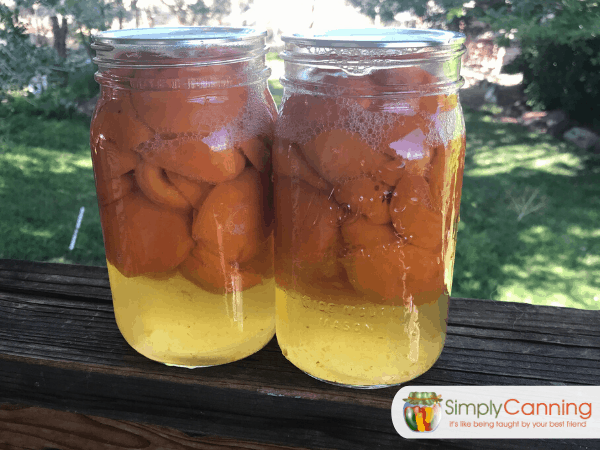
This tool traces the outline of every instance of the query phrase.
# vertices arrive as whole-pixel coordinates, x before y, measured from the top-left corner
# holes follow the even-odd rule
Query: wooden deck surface
[[[0,449],[273,449],[293,448],[326,449],[498,448],[507,449],[600,448],[598,440],[529,440],[525,443],[511,440],[406,441],[395,432],[391,421],[390,404],[399,387],[376,390],[355,390],[324,384],[302,373],[281,355],[275,339],[255,355],[225,366],[193,370],[163,366],[138,355],[121,337],[114,319],[106,268],[0,260]],[[600,312],[456,298],[451,299],[446,347],[433,369],[409,384],[462,385],[600,385]]]

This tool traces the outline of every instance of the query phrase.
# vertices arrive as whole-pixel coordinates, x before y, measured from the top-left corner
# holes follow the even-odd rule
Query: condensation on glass
[[[463,82],[460,76],[460,57],[464,50],[464,35],[440,30],[368,29],[364,30],[337,30],[319,34],[297,34],[284,36],[285,48],[281,55],[285,62],[284,93],[277,123],[273,153],[276,215],[275,259],[277,338],[284,355],[296,366],[316,378],[337,384],[359,387],[383,387],[408,381],[427,371],[438,358],[445,342],[449,296],[451,289],[464,160],[465,142],[464,120],[457,93]]]
[[[192,27],[109,31],[94,36],[96,79],[102,90],[91,125],[91,149],[111,288],[117,325],[128,343],[143,356],[171,365],[194,367],[222,364],[242,358],[259,350],[273,337],[275,322],[275,294],[273,271],[273,207],[271,150],[277,111],[266,84],[270,71],[265,64],[265,34],[251,29]]]

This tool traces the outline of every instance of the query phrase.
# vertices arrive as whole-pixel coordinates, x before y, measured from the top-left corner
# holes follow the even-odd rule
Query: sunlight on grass
[[[92,169],[91,158],[80,155],[75,155],[68,153],[62,153],[58,155],[53,151],[38,147],[30,148],[26,148],[22,146],[11,146],[9,152],[7,144],[0,144],[0,152],[4,147],[6,153],[3,158],[3,164],[8,164],[22,171],[24,175],[30,176],[43,171],[49,171],[56,174],[61,174],[74,173],[78,167]]]
[[[597,181],[598,175],[584,166],[586,154],[550,136],[531,132],[523,127],[495,122],[487,114],[466,111],[467,133],[467,150],[457,247],[453,295],[465,297],[512,301],[590,309],[600,309],[600,219],[600,185]]]
[[[105,258],[89,146],[89,127],[85,122],[77,120],[48,120],[41,122],[24,116],[11,118],[2,125],[11,129],[10,138],[0,139],[0,204],[2,208],[0,216],[0,258],[8,258],[43,261],[68,261],[81,264],[105,265]],[[79,210],[83,205],[85,212],[74,251],[68,249]],[[47,134],[40,137],[31,128],[32,123]],[[43,140],[47,145],[40,145]]]
[[[54,235],[55,234],[48,230],[32,230],[28,228],[30,227],[20,227],[19,230],[23,235],[27,235],[35,237],[49,239],[53,237]]]

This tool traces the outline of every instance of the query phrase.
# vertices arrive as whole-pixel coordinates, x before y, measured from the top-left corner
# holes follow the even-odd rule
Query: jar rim
[[[216,27],[199,26],[195,27],[163,27],[114,30],[100,32],[92,36],[95,46],[126,44],[132,45],[143,44],[185,47],[191,47],[200,45],[232,42],[254,39],[267,36],[267,32],[247,27]]]
[[[333,29],[321,31],[314,31],[283,35],[282,40],[287,44],[293,44],[301,46],[310,46],[336,48],[378,48],[401,49],[423,49],[429,47],[461,47],[467,37],[462,33],[443,30],[407,28],[365,28],[363,29]]]
[[[255,70],[263,70],[265,61],[259,61],[268,51],[266,40],[267,33],[250,27],[203,27],[160,27],[104,31],[93,36],[92,49],[96,51],[96,55],[93,59],[100,69],[124,67],[146,68],[187,67],[229,64],[251,61],[255,61],[259,67]]]

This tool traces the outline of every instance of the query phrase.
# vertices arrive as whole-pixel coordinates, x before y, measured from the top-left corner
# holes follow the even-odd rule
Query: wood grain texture
[[[353,449],[374,448],[482,448],[480,443],[469,441],[407,441],[399,437],[393,428],[390,417],[391,402],[398,388],[375,390],[352,390],[318,382],[298,370],[282,356],[275,339],[259,352],[241,361],[224,366],[194,370],[165,366],[142,357],[127,345],[117,329],[113,313],[106,268],[0,260],[0,401],[52,409],[57,414],[83,414],[105,419],[94,419],[99,426],[106,420],[131,424],[115,433],[134,429],[138,424],[167,427],[187,436],[211,436],[229,440],[225,445],[249,444],[311,448]],[[410,384],[465,385],[499,385],[600,384],[600,312],[453,298],[451,302],[447,342],[441,357],[430,371]],[[528,448],[590,448],[590,441],[528,441]],[[10,413],[0,411],[0,444],[8,447],[20,445],[4,439],[7,424],[25,411]],[[523,448],[517,441],[485,441],[485,448]],[[70,427],[73,423],[61,415],[57,422]]]

